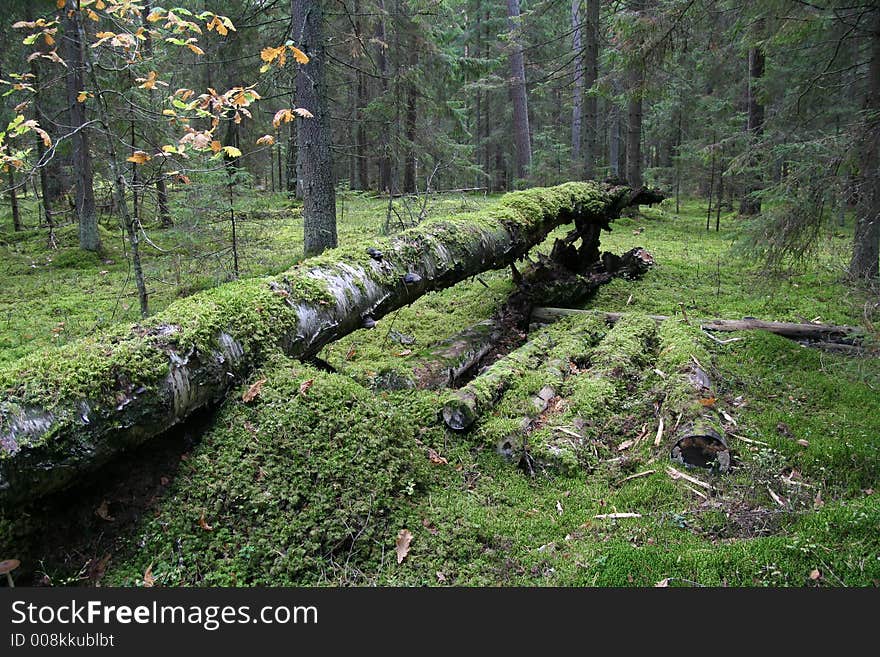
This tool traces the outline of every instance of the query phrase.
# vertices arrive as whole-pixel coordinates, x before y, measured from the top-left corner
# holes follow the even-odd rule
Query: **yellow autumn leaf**
[[[139,81],[143,80],[143,83],[138,87],[150,90],[155,88],[158,77],[157,71],[150,71],[146,79],[142,78],[138,78],[138,82]]]
[[[303,118],[314,118],[314,115],[308,110],[304,108],[295,108],[293,111],[299,116]]]
[[[256,142],[257,145],[267,145],[271,146],[275,143],[275,139],[272,135],[266,134],[259,138]]]
[[[45,33],[43,34],[45,43],[47,46],[51,46],[55,44],[55,40],[49,33]]]
[[[89,96],[89,94],[88,93],[84,91],[80,91],[78,95],[77,96],[77,101],[78,103],[82,103],[86,101]]]
[[[92,10],[87,8],[86,13],[87,17],[93,21],[97,22],[100,20],[98,15]]]
[[[198,55],[204,55],[204,51],[199,47],[193,44],[189,43],[188,42],[187,46],[192,52]]]
[[[152,22],[156,22],[163,19],[163,15],[161,12],[153,10],[147,17],[147,21]]]
[[[97,0],[95,7],[97,10],[101,10],[105,9],[106,5],[104,1],[102,0]]]
[[[176,116],[176,112],[174,110],[170,109],[164,109],[162,113],[164,114],[162,115],[174,117]]]
[[[233,158],[242,157],[242,152],[238,148],[231,146],[224,146],[223,150],[227,157]]]
[[[208,32],[212,30],[212,29],[216,29],[218,34],[222,36],[226,36],[228,34],[228,30],[222,21],[219,16],[215,15],[212,19],[207,25]]]
[[[139,150],[135,150],[131,156],[127,158],[127,161],[132,162],[139,165],[144,164],[152,158],[146,152]]]
[[[309,63],[310,59],[304,52],[297,48],[293,46],[288,46],[294,57],[294,58],[298,63],[303,65]]]

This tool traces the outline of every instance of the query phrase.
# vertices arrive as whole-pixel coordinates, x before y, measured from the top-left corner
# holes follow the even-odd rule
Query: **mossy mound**
[[[421,486],[424,459],[416,456],[413,426],[393,406],[346,377],[322,372],[293,361],[277,357],[271,367],[252,377],[251,385],[265,378],[258,395],[249,402],[242,401],[245,385],[218,415],[210,431],[182,463],[177,477],[158,506],[156,513],[130,539],[130,546],[115,558],[104,582],[120,585],[138,585],[149,567],[158,584],[165,586],[198,585],[309,585],[354,580],[367,563],[375,568],[384,553],[392,550],[396,529],[386,526],[391,509]]]

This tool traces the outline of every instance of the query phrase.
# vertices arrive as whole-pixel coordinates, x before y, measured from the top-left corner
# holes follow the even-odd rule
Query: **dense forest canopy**
[[[880,12],[872,2],[652,0],[619,1],[353,0],[312,2],[308,0],[184,0],[169,8],[144,0],[9,0],[0,36],[2,47],[4,190],[11,204],[28,189],[38,190],[41,216],[13,216],[17,228],[78,222],[82,249],[101,249],[94,216],[105,206],[127,227],[138,279],[138,245],[153,229],[173,223],[167,195],[189,184],[206,185],[219,207],[243,188],[282,190],[305,197],[307,253],[335,245],[334,189],[368,190],[391,195],[441,189],[506,190],[586,178],[620,178],[661,187],[676,195],[711,197],[717,212],[728,206],[754,218],[751,249],[774,266],[808,256],[823,225],[855,208],[857,216],[850,273],[860,278],[877,275],[877,131]],[[325,235],[311,245],[309,233]],[[142,312],[150,310],[143,290]]]

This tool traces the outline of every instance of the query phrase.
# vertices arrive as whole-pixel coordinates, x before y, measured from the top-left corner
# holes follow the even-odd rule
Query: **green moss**
[[[116,584],[136,584],[149,564],[161,585],[300,585],[332,581],[335,576],[348,576],[358,568],[375,567],[381,559],[382,547],[397,530],[388,526],[389,509],[418,491],[427,459],[416,457],[413,440],[414,428],[396,409],[345,377],[323,373],[284,359],[274,359],[272,366],[254,376],[267,379],[257,399],[248,404],[239,401],[228,403],[201,444],[190,454],[155,515],[143,524],[125,557],[115,559],[107,578]]]

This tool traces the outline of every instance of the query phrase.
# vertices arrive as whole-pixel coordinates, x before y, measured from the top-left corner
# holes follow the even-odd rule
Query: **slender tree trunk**
[[[294,39],[310,58],[309,62],[300,68],[296,77],[296,106],[307,109],[314,118],[298,119],[298,131],[297,166],[303,187],[304,251],[306,256],[315,255],[337,245],[335,197],[326,94],[324,83],[325,51],[322,34],[323,12],[323,0],[292,0],[292,11],[294,27]]]
[[[592,179],[595,175],[595,167],[599,152],[597,147],[598,125],[598,98],[589,91],[596,83],[598,79],[599,39],[599,20],[600,0],[586,0],[585,51],[585,78],[584,85],[587,91],[587,95],[585,99],[585,119],[583,143],[584,167],[584,175],[586,179]]]
[[[139,301],[141,316],[145,317],[149,314],[148,297],[139,251],[139,226],[129,210],[126,194],[126,183],[124,177],[124,169],[119,160],[116,149],[116,138],[111,131],[111,123],[105,97],[101,93],[96,93],[98,117],[106,139],[107,151],[107,162],[112,180],[112,186],[115,204],[128,238],[132,261],[132,265]],[[93,88],[97,91],[99,87],[99,81],[95,72],[92,52],[91,48],[83,48],[82,55],[83,70]],[[86,36],[82,21],[82,13],[77,10],[68,12],[68,18],[79,43],[86,43]]]
[[[411,78],[407,83],[407,100],[404,136],[406,143],[406,153],[404,171],[403,192],[414,193],[416,189],[416,151],[417,103],[417,87]],[[417,49],[415,43],[411,43],[409,50],[409,76],[414,76],[418,64]]]
[[[641,148],[642,126],[642,104],[641,89],[643,82],[643,74],[637,66],[630,71],[629,80],[631,96],[627,104],[628,121],[626,135],[626,178],[630,186],[637,187],[642,186],[642,157]]]
[[[99,235],[94,195],[92,157],[90,151],[89,129],[85,127],[87,122],[84,103],[77,101],[78,94],[85,89],[84,74],[84,40],[79,27],[80,14],[78,9],[63,12],[64,37],[67,67],[66,85],[70,128],[73,132],[71,139],[72,158],[75,175],[76,195],[76,214],[79,226],[79,244],[82,249],[95,252],[100,251],[102,246]]]
[[[47,226],[52,226],[54,222],[52,218],[53,202],[49,181],[48,162],[44,161],[46,156],[46,147],[41,137],[36,135],[35,144],[38,156],[40,185],[42,199],[43,211]],[[36,91],[34,95],[34,107],[37,119],[44,129],[49,129],[50,123],[42,109],[39,69],[36,59],[30,63],[30,71],[33,76],[32,83]]]
[[[645,63],[640,56],[634,56],[629,65],[627,73],[627,109],[628,119],[626,137],[626,179],[631,186],[638,187],[642,185],[642,154],[641,150],[643,109],[642,100],[645,73],[644,68]],[[646,8],[647,0],[637,0],[633,5],[633,10],[640,15]]]
[[[573,35],[573,54],[575,58],[573,106],[571,124],[571,155],[573,163],[579,163],[581,156],[584,89],[585,79],[584,55],[582,51],[582,18],[580,9],[582,0],[572,0],[571,11],[571,19]]]
[[[862,133],[860,174],[857,180],[858,199],[853,254],[849,268],[850,275],[859,279],[870,279],[880,275],[880,184],[880,10],[874,9],[871,25],[871,51],[872,57],[869,67],[867,93],[864,105],[865,124]]]
[[[508,27],[511,37],[509,61],[510,71],[510,90],[513,108],[513,126],[516,155],[515,176],[519,179],[525,179],[529,174],[529,169],[531,165],[531,152],[529,120],[523,48],[521,42],[521,28],[520,5],[519,0],[507,0]]]
[[[616,102],[612,102],[610,106],[609,137],[609,172],[611,177],[617,179],[621,178],[621,173],[625,168],[625,162],[621,162],[621,134],[622,130],[621,121],[621,108]],[[619,93],[621,87],[615,79],[614,86],[615,95]]]
[[[159,215],[162,228],[169,228],[173,226],[173,221],[171,217],[166,182],[164,176],[160,174],[156,182],[157,202]]]
[[[379,0],[379,10],[380,16],[376,26],[377,52],[377,62],[381,79],[381,86],[383,101],[387,104],[387,98],[389,83],[389,69],[387,53],[388,44],[386,29],[385,6],[384,0]],[[379,187],[380,192],[393,192],[391,152],[391,128],[390,121],[385,120],[380,128]]]
[[[13,226],[13,230],[17,232],[22,230],[19,205],[18,200],[13,166],[9,166],[8,171],[8,180],[9,188],[8,193],[11,207]]]
[[[757,164],[754,149],[757,141],[763,131],[764,117],[764,105],[759,102],[756,90],[764,73],[765,58],[763,51],[759,48],[751,48],[748,55],[749,75],[747,94],[747,140],[750,153],[750,162],[753,167]],[[761,203],[752,194],[761,188],[754,173],[749,173],[745,193],[740,204],[740,213],[744,215],[755,215],[761,212]]]

